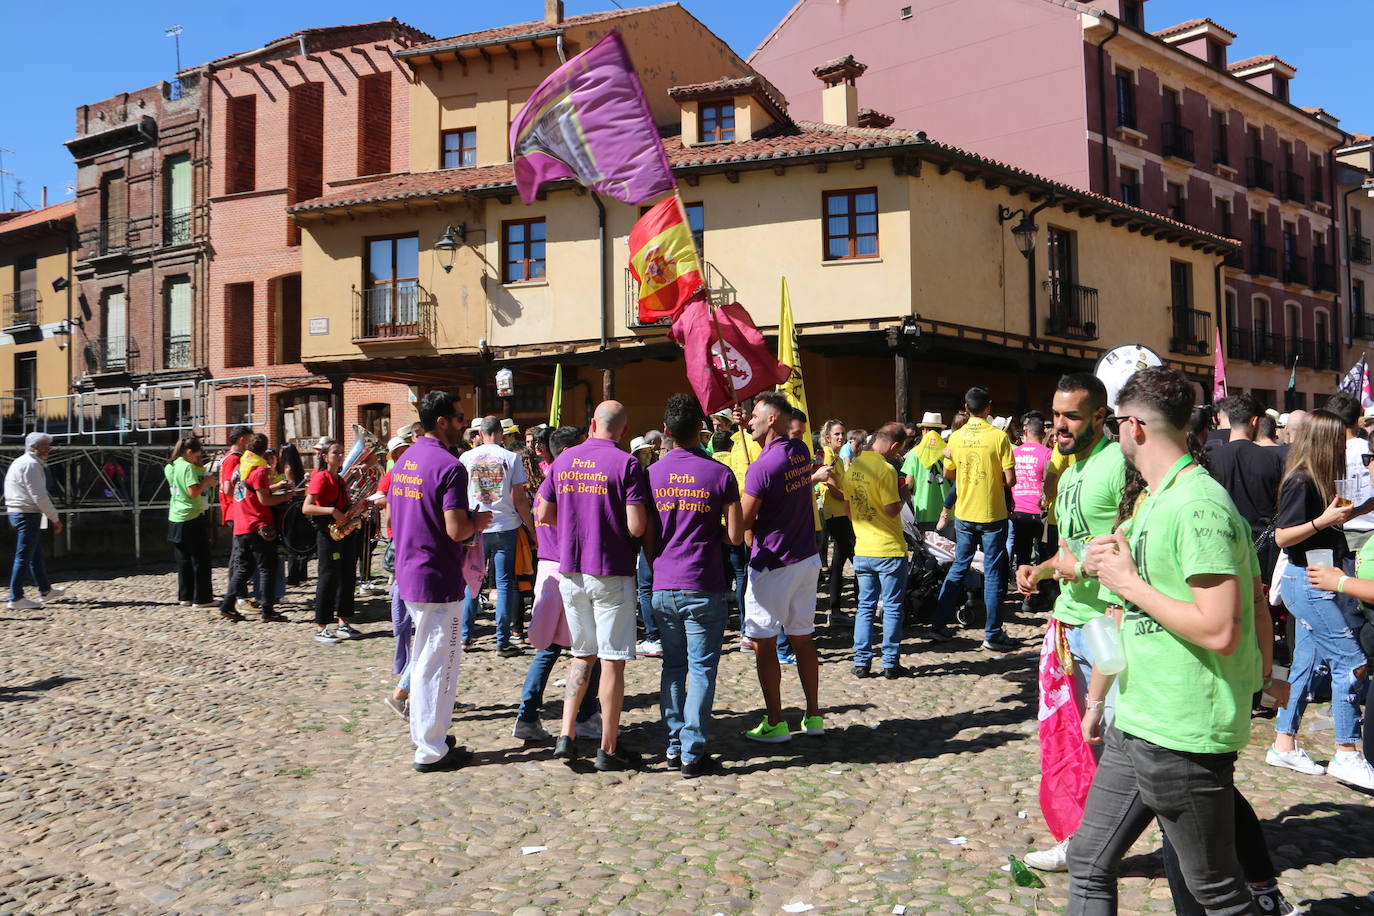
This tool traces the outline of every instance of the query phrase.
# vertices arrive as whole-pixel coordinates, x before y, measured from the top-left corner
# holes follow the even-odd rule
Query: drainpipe
[[[1228,345],[1229,329],[1224,323],[1223,290],[1222,276],[1225,267],[1224,260],[1224,254],[1214,263],[1214,299],[1216,327],[1219,329],[1226,328],[1228,335],[1220,335],[1222,351],[1221,355],[1224,363],[1226,356],[1226,349]]]
[[[604,352],[608,347],[608,311],[607,294],[609,287],[607,260],[608,249],[607,238],[606,209],[598,194],[592,192],[591,196],[598,210],[599,272],[600,330],[600,350]]]
[[[1108,140],[1107,109],[1107,97],[1108,81],[1105,73],[1106,61],[1105,45],[1118,36],[1120,29],[1120,22],[1114,17],[1109,17],[1113,32],[1097,45],[1098,70],[1100,87],[1099,96],[1099,124],[1102,141],[1101,161],[1102,167],[1103,194],[1110,197],[1111,182],[1110,177],[1110,152]]]

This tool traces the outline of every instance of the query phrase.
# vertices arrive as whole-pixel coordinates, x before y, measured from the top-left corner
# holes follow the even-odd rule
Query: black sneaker
[[[932,625],[927,632],[927,637],[933,641],[943,642],[952,639],[955,635],[948,627],[940,625]]]
[[[428,763],[413,763],[413,767],[417,772],[426,773],[458,770],[471,761],[473,754],[464,747],[458,747],[454,746],[439,760]]]
[[[611,771],[622,771],[640,768],[641,758],[639,754],[627,748],[619,747],[615,752],[608,754],[603,749],[598,749],[594,765],[596,770],[604,772]]]
[[[498,655],[505,658],[517,657],[524,654],[523,649],[517,646],[508,643],[503,645],[498,646],[497,651]]]
[[[852,668],[853,676],[858,679],[863,679],[871,677],[872,673],[868,667],[860,667],[856,666]]]
[[[275,611],[264,611],[260,617],[261,622],[289,622],[289,618]]]
[[[218,615],[223,619],[235,622],[240,622],[246,619],[244,616],[233,609],[227,609],[221,608]]]
[[[996,652],[1011,652],[1015,651],[1021,647],[1019,643],[1013,642],[1006,637],[1001,635],[997,635],[983,640],[981,647],[985,650]]]
[[[720,773],[719,761],[712,755],[706,754],[696,759],[683,763],[681,769],[682,776],[687,779],[695,778],[710,773]]]
[[[1291,916],[1301,911],[1288,902],[1276,884],[1271,887],[1259,889],[1252,886],[1250,890],[1254,901],[1260,912],[1266,916]]]
[[[883,677],[887,679],[896,679],[914,676],[911,670],[899,665],[885,666],[883,669]]]
[[[574,739],[568,736],[560,735],[557,739],[553,757],[570,761],[577,759],[579,755]]]
[[[682,766],[681,756],[675,755],[666,755],[665,760],[666,768],[674,770],[680,770]]]

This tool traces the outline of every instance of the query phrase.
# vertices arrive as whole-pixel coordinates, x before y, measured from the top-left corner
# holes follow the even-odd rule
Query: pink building
[[[925,130],[942,140],[1244,242],[1246,249],[1214,281],[1222,286],[1223,313],[1214,316],[1195,307],[1213,294],[1176,283],[1171,309],[1178,352],[1195,352],[1200,338],[1210,340],[1212,319],[1224,328],[1230,387],[1253,392],[1268,404],[1280,404],[1291,366],[1297,364],[1298,404],[1306,407],[1333,389],[1347,323],[1337,292],[1337,243],[1333,154],[1346,137],[1326,112],[1292,105],[1288,88],[1297,68],[1272,55],[1228,61],[1235,34],[1208,19],[1197,19],[1152,32],[1146,29],[1146,0],[1102,0],[1091,7],[1071,0],[979,0],[956,4],[924,0],[891,6],[858,0],[800,0],[749,59],[789,99],[793,116],[819,120],[836,61],[851,54],[867,67],[855,85],[870,118],[891,117],[897,127]],[[1076,291],[1073,246],[1050,246],[1042,289],[1044,315],[1071,310]]]

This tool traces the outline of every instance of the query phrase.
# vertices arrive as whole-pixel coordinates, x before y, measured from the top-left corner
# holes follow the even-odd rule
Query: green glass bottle
[[[1017,886],[1035,888],[1042,888],[1046,886],[1042,880],[1022,862],[1013,855],[1008,855],[1012,879]]]

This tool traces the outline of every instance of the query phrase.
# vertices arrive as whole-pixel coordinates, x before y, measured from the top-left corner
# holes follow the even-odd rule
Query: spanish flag
[[[638,309],[640,322],[652,322],[665,317],[674,318],[683,305],[705,293],[701,265],[680,198],[674,193],[645,212],[632,229],[629,237],[630,269],[639,286]]]

